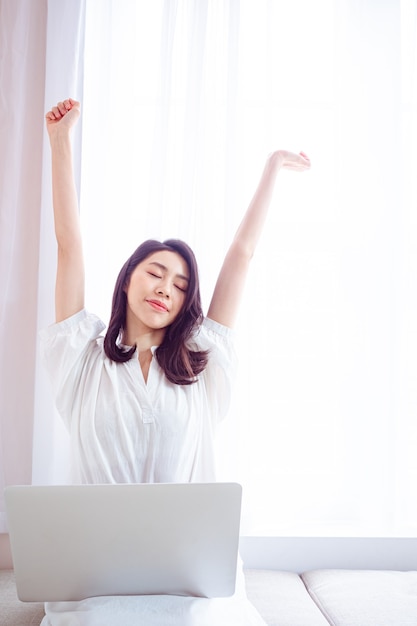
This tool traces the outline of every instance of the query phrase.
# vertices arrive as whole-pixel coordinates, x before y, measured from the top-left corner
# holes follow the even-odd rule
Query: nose
[[[156,290],[157,294],[165,297],[168,298],[170,297],[170,289],[168,284],[166,281],[163,283],[159,284]]]

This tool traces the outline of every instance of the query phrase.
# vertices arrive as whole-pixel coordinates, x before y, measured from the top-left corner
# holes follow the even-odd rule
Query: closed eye
[[[178,286],[180,285],[175,285],[175,287],[179,290],[184,293],[186,293],[187,289],[186,287]]]
[[[161,276],[149,271],[147,273],[152,276],[158,278],[162,278]]]

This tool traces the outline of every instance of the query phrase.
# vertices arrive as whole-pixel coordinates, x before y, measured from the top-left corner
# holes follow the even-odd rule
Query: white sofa
[[[356,626],[417,626],[417,571],[408,572],[372,570],[313,570],[300,575],[290,572],[259,570],[247,570],[246,575],[248,596],[257,608],[269,626]]]
[[[250,569],[245,571],[248,596],[269,626],[366,626],[417,626],[417,571],[351,570],[326,569],[309,571],[300,575],[286,571]],[[12,570],[0,570],[0,626],[39,626],[43,616],[43,604],[23,603],[17,599]]]

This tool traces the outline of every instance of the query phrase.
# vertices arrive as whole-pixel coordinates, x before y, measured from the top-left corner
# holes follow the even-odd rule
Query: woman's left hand
[[[310,168],[311,166],[310,159],[303,151],[298,154],[284,150],[278,150],[270,155],[270,159],[278,159],[280,162],[280,166],[287,169],[300,172]]]

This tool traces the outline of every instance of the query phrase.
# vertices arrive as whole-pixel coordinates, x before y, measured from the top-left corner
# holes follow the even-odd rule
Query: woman
[[[215,481],[214,434],[216,424],[227,412],[235,362],[231,329],[235,320],[249,264],[265,221],[277,173],[282,168],[302,171],[311,167],[307,155],[279,150],[268,157],[259,185],[228,251],[217,281],[207,315],[203,317],[200,298],[197,267],[193,253],[185,243],[174,239],[166,242],[147,241],[137,249],[122,268],[115,287],[111,318],[105,338],[101,337],[105,324],[84,309],[84,268],[77,198],[72,169],[71,131],[80,114],[80,105],[76,100],[68,99],[59,103],[46,114],[46,123],[51,145],[54,217],[58,251],[56,290],[56,324],[41,333],[44,357],[52,381],[57,407],[70,432],[72,445],[74,481],[90,483]],[[79,625],[143,625],[254,626],[264,623],[246,598],[240,570],[237,591],[232,598],[215,600],[162,596],[92,599],[76,603],[47,603],[43,626]]]

